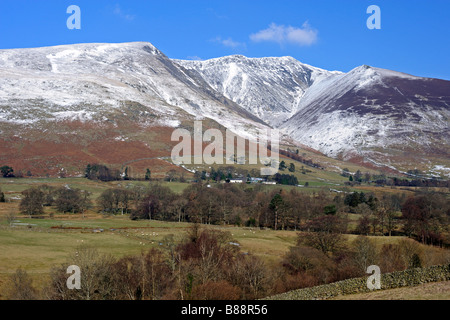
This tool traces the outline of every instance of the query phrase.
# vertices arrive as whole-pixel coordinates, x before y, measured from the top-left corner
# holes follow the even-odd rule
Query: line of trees
[[[223,181],[227,182],[232,179],[237,177],[241,177],[241,178],[245,177],[249,178],[251,177],[258,178],[262,178],[260,170],[254,169],[248,170],[244,169],[234,166],[227,166],[223,167],[216,168],[212,167],[209,172],[204,170],[200,171],[196,171],[194,174],[194,179],[197,181],[203,180],[204,181],[214,181],[219,182]]]
[[[311,159],[307,159],[300,155],[298,149],[294,152],[291,150],[290,149],[286,150],[280,149],[279,152],[280,155],[283,155],[287,157],[302,163],[308,166],[315,168],[323,169],[323,165],[322,167],[319,163],[314,163]]]
[[[91,180],[99,180],[104,182],[113,181],[125,180],[126,181],[133,180],[140,181],[142,180],[147,181],[154,180],[152,177],[152,173],[150,169],[146,168],[145,172],[142,177],[136,177],[131,175],[129,166],[124,168],[123,172],[117,169],[113,169],[105,165],[101,164],[88,164],[85,169],[85,177]],[[173,169],[168,171],[164,180],[169,181],[176,181],[185,182],[186,180],[183,172],[179,172]]]
[[[104,165],[98,164],[89,164],[86,166],[85,173],[85,177],[91,180],[96,180],[105,181],[103,182],[111,181],[122,180],[121,173],[119,170],[115,169],[111,169]]]
[[[291,174],[284,174],[276,173],[271,179],[279,184],[286,185],[298,185],[299,183],[297,177]]]
[[[410,237],[414,237],[423,243],[437,245],[442,245],[444,241],[443,235],[448,231],[450,212],[449,201],[446,197],[431,195],[417,195],[407,199],[401,209],[403,217],[405,221],[404,230]]]
[[[444,237],[448,231],[450,215],[450,202],[444,194],[432,192],[410,196],[385,194],[377,198],[374,194],[359,192],[338,195],[323,191],[311,193],[304,193],[295,188],[288,190],[267,189],[262,185],[215,184],[195,183],[190,185],[181,193],[175,193],[168,187],[152,181],[148,186],[119,187],[107,189],[97,198],[96,206],[103,214],[128,214],[131,219],[136,220],[142,219],[185,222],[222,225],[241,225],[279,230],[315,230],[314,223],[320,220],[338,219],[333,223],[348,226],[348,214],[358,214],[355,227],[350,230],[343,229],[342,233],[351,232],[362,235],[394,235],[403,234],[416,239],[424,243],[442,246],[447,245],[450,241]],[[56,188],[45,185],[23,190],[20,205],[20,212],[30,216],[44,214],[44,206],[53,206],[61,213],[82,213],[94,206],[87,191],[67,187]]]
[[[288,230],[314,229],[310,224],[317,219],[339,219],[333,222],[341,226],[348,225],[347,213],[354,213],[359,215],[356,228],[352,232],[362,235],[382,235],[405,234],[422,242],[442,246],[449,241],[443,237],[448,230],[450,215],[450,202],[444,195],[437,193],[418,194],[408,198],[404,195],[382,195],[379,199],[370,193],[356,192],[351,194],[334,196],[330,193],[322,192],[310,194],[303,193],[295,189],[287,190],[267,190],[257,184],[251,188],[230,184],[223,184],[211,187],[197,182],[186,188],[182,194],[176,194],[169,188],[154,183],[136,203],[136,209],[129,215],[133,219],[154,219],[170,221],[183,221],[207,224],[230,224]],[[346,227],[341,232],[348,232]]]
[[[391,178],[391,182],[383,183],[383,181],[377,181],[378,184],[387,184],[391,183],[391,185],[396,186],[422,187],[437,187],[446,188],[450,187],[450,180],[427,179],[416,179],[410,180],[406,179],[402,179],[394,177],[395,178]]]
[[[67,186],[58,188],[46,185],[41,185],[41,186],[29,188],[23,191],[21,200],[19,206],[20,212],[31,217],[34,216],[44,214],[44,207],[55,206],[58,211],[62,213],[83,213],[93,206],[91,199],[90,200],[91,194],[87,191],[79,189],[73,189]]]
[[[210,186],[200,183],[192,184],[180,194],[173,193],[170,188],[153,183],[140,200],[135,202],[135,209],[129,216],[133,219],[155,219],[162,220],[196,222],[204,224],[230,224],[272,228],[277,229],[298,229],[303,222],[312,217],[324,214],[324,208],[333,202],[333,198],[323,192],[311,195],[302,193],[294,189],[290,191],[280,190],[269,191],[258,185],[248,187],[232,184],[221,184]]]
[[[434,179],[436,178],[427,179],[423,178],[423,179],[418,178],[414,179],[404,179],[397,177],[387,177],[381,173],[377,175],[373,173],[373,175],[368,172],[362,173],[359,169],[353,174],[351,174],[348,168],[343,168],[341,175],[349,179],[349,185],[363,182],[370,183],[374,183],[381,186],[393,186],[416,187],[433,187],[446,188],[450,187],[450,180]],[[415,170],[409,170],[407,174],[413,175],[412,173],[421,171]]]

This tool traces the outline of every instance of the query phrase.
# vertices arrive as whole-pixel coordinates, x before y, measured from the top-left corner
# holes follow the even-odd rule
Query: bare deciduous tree
[[[300,233],[298,237],[298,245],[306,245],[317,249],[328,255],[333,254],[344,249],[345,242],[342,235],[345,231],[347,227],[346,219],[337,215],[335,216],[323,216],[312,219],[304,228],[307,232]]]
[[[38,294],[37,290],[33,287],[32,280],[25,270],[19,268],[10,278],[7,290],[7,296],[9,300],[34,300],[38,299]]]
[[[113,272],[113,267],[115,260],[112,256],[101,254],[95,249],[88,247],[79,247],[69,260],[64,264],[51,270],[51,279],[50,286],[47,290],[47,295],[50,299],[59,300],[102,300],[113,299],[117,296],[117,291],[115,287],[117,283],[116,278],[116,273]],[[81,289],[77,290],[70,290],[67,286],[67,280],[70,275],[67,272],[67,266],[75,265],[79,267],[81,272]]]
[[[43,214],[44,194],[39,188],[32,188],[26,190],[22,192],[23,197],[20,203],[20,211],[24,214],[26,214],[30,216],[34,215]]]
[[[366,271],[368,266],[375,264],[377,259],[377,255],[375,243],[370,239],[366,236],[358,236],[353,242],[353,246],[355,253],[354,257],[355,263],[361,271],[363,275]]]
[[[12,211],[8,212],[8,213],[5,218],[6,218],[7,223],[8,223],[11,227],[15,221],[16,221],[17,217],[14,211]]]
[[[236,286],[241,288],[244,299],[256,299],[262,297],[271,286],[269,272],[264,262],[258,257],[250,255],[245,256],[241,255],[236,258],[231,266],[229,281]]]

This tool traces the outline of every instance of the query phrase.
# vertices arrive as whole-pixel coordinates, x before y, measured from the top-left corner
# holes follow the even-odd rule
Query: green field
[[[37,286],[43,286],[48,277],[49,272],[52,266],[67,262],[69,257],[82,245],[95,248],[101,253],[108,253],[118,257],[140,253],[154,247],[159,247],[165,236],[172,235],[179,240],[191,225],[187,223],[176,223],[156,221],[130,221],[127,216],[119,217],[76,219],[32,219],[21,217],[16,222],[33,224],[30,226],[21,226],[9,227],[3,220],[0,229],[0,300],[2,292],[2,287],[6,282],[9,276],[19,268],[26,270],[34,280]],[[230,232],[236,241],[240,243],[242,252],[250,252],[263,258],[268,263],[278,263],[283,255],[296,240],[296,233],[287,231],[275,231],[235,227],[205,226]],[[93,232],[101,228],[103,232]]]

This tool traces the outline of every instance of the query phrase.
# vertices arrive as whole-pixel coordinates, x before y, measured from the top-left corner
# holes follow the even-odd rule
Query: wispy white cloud
[[[246,46],[246,44],[242,42],[238,42],[229,37],[225,39],[224,39],[221,37],[217,37],[211,40],[214,42],[219,43],[223,45],[224,46],[231,48],[237,48],[241,47],[245,48]]]
[[[113,10],[113,13],[117,16],[125,20],[129,21],[133,21],[136,17],[136,15],[134,15],[124,12],[122,8],[121,8],[119,4],[116,4],[116,5]]]
[[[281,44],[279,45],[288,44],[293,44],[303,46],[308,46],[312,45],[317,42],[318,36],[318,31],[310,26],[308,22],[306,22],[300,27],[294,27],[290,26],[278,25],[274,23],[270,24],[269,28],[260,31],[254,34],[250,34],[250,39],[254,42],[273,42]]]
[[[208,13],[212,15],[216,18],[220,20],[227,20],[230,18],[226,15],[220,14],[218,12],[211,8],[208,8],[206,9]]]

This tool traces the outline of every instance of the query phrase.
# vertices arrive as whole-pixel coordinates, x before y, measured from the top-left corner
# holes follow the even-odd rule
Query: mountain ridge
[[[311,84],[339,72],[335,71],[331,72],[302,63],[289,56],[279,57],[249,58],[242,55],[232,55],[203,61],[174,60],[186,68],[199,72],[210,86],[228,98],[234,101],[269,124],[276,127],[295,113],[298,104],[305,92]]]
[[[172,123],[171,117],[175,117],[180,110],[196,118],[208,117],[218,121],[226,121],[230,127],[238,127],[234,123],[246,124],[241,119],[247,120],[250,125],[265,127],[260,119],[242,109],[240,106],[222,96],[208,86],[203,79],[192,71],[187,72],[180,65],[176,64],[150,43],[142,42],[111,44],[102,43],[69,45],[26,49],[0,50],[0,74],[3,81],[1,85],[0,102],[13,99],[17,96],[17,91],[22,89],[20,100],[30,101],[43,98],[47,103],[67,107],[83,104],[105,105],[120,110],[120,101],[127,101],[129,95],[138,103],[146,106],[168,123]],[[54,112],[61,112],[61,116],[67,115],[69,111],[84,113],[89,121],[89,115],[96,112],[93,108],[68,110],[58,110]],[[26,90],[32,84],[38,91]]]
[[[415,166],[450,174],[449,129],[450,81],[419,77],[395,71],[365,65],[359,66],[346,73],[321,69],[303,63],[290,56],[278,57],[248,58],[242,55],[233,55],[200,61],[171,59],[149,42],[128,42],[112,44],[105,43],[65,45],[52,47],[0,50],[0,130],[5,138],[26,136],[27,129],[55,131],[55,136],[60,136],[64,130],[50,127],[47,123],[79,122],[89,127],[91,122],[119,128],[111,139],[122,139],[127,126],[177,128],[195,120],[208,119],[211,125],[227,128],[246,138],[255,137],[271,127],[280,129],[286,139],[293,138],[296,142],[317,150],[331,157],[366,163],[391,166],[401,171]]]
[[[272,66],[277,62],[283,70],[283,60],[293,60],[289,57],[271,58],[248,58],[241,56],[228,56],[204,61],[176,61],[199,72],[212,87],[256,114],[266,113],[262,119],[280,129],[288,136],[301,143],[319,151],[328,156],[341,159],[394,167],[400,172],[417,166],[430,171],[443,167],[441,173],[450,177],[450,154],[447,142],[450,138],[449,128],[450,81],[440,79],[420,77],[401,72],[365,65],[358,66],[346,73],[322,71],[322,76],[311,81],[306,78],[318,70],[300,62],[296,62],[302,69],[311,68],[312,73],[301,73],[304,81],[299,85],[301,94],[295,96],[295,85],[281,86],[282,82],[277,80],[272,84],[256,86],[251,96],[260,98],[260,105],[269,100],[266,96],[279,97],[279,92],[290,92],[279,99],[283,105],[291,105],[290,109],[276,108],[255,108],[252,100],[249,107],[238,93],[243,81],[235,81],[235,88],[229,89],[229,73],[227,64],[245,61],[250,61],[250,66],[256,62],[271,61]],[[242,74],[235,72],[233,76],[239,79],[252,76],[251,70]],[[280,79],[279,69],[269,75]],[[221,71],[228,84],[222,87]],[[294,72],[287,77],[296,78]]]

